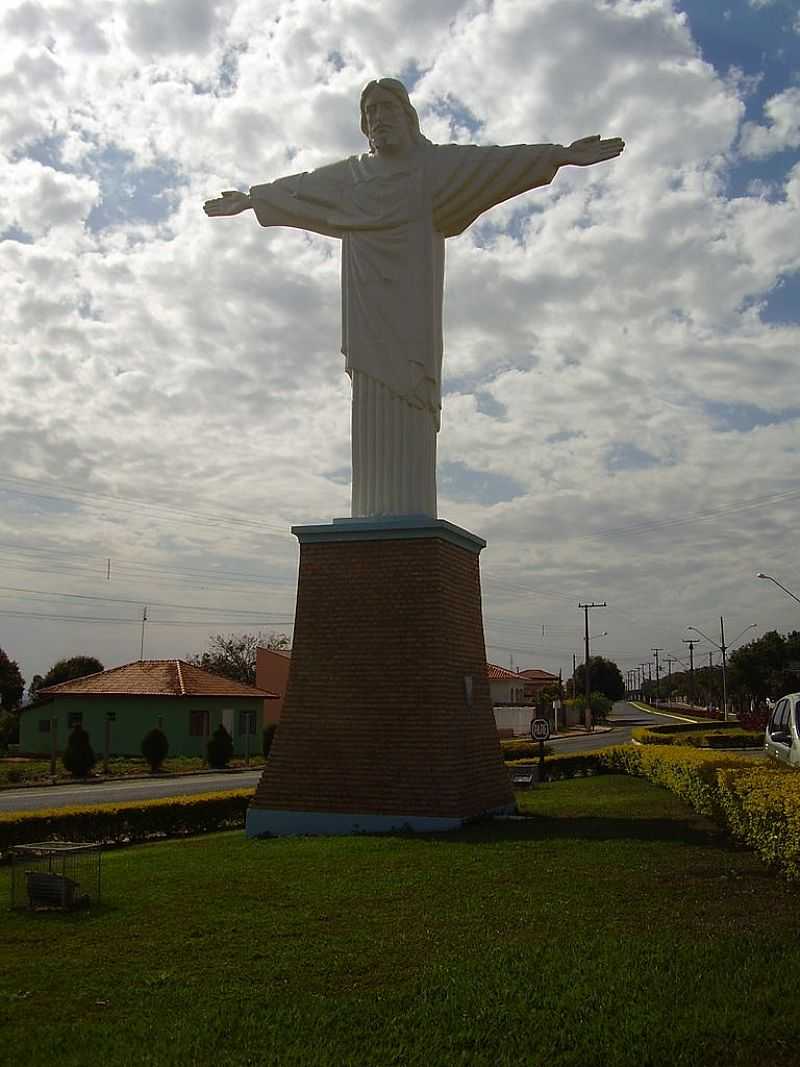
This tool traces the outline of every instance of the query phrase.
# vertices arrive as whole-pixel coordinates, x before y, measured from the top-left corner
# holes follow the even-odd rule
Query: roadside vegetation
[[[518,797],[528,819],[480,825],[442,836],[366,836],[248,841],[238,832],[132,847],[103,855],[103,899],[99,907],[71,915],[5,913],[0,1001],[4,1053],[12,1063],[199,1065],[279,1064],[283,1067],[461,1064],[487,1067],[541,1062],[558,1066],[788,1067],[798,1062],[794,1013],[775,1010],[776,998],[791,996],[800,968],[800,920],[795,891],[672,793],[638,777],[608,774],[547,784]],[[8,869],[2,869],[0,893],[7,893]]]

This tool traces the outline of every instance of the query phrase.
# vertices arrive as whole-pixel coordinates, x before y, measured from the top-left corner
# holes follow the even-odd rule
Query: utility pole
[[[645,663],[641,663],[639,666],[641,681],[641,685],[642,699],[644,699],[644,684],[645,678],[644,669],[647,665]]]
[[[720,624],[721,640],[720,647],[722,655],[722,688],[723,720],[728,722],[727,691],[727,666],[725,637],[724,626],[724,619],[720,615]]]
[[[589,630],[589,610],[595,608],[602,608],[607,606],[606,602],[598,603],[593,602],[584,604],[579,603],[579,608],[584,610],[585,622],[585,633],[584,637],[585,651],[585,696],[586,700],[585,717],[585,726],[588,731],[593,723],[590,702],[590,669]]]
[[[143,608],[142,620],[141,633],[140,656],[140,660],[143,660],[144,638],[145,628],[145,624],[147,620],[147,608],[145,605]]]
[[[690,700],[693,706],[695,702],[694,666],[693,655],[695,645],[695,641],[692,639],[683,639],[683,643],[685,643],[689,646],[690,662]]]
[[[664,650],[660,648],[654,648],[650,650],[655,654],[656,682],[656,702],[658,702],[660,698],[660,686],[659,663],[659,653]]]
[[[667,659],[668,669],[668,689],[667,702],[670,703],[672,694],[671,683],[671,672],[672,664],[678,661],[674,658],[668,655]]]

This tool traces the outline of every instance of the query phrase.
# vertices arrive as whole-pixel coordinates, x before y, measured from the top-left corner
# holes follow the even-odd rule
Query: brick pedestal
[[[510,779],[502,760],[489,694],[482,620],[479,563],[482,540],[442,520],[420,518],[382,521],[339,520],[330,525],[293,528],[301,547],[292,661],[284,708],[270,756],[247,816],[247,834],[342,833],[409,828],[420,830],[450,829],[483,814],[514,810]]]

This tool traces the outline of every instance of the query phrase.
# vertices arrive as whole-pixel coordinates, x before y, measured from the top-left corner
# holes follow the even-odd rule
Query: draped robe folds
[[[558,168],[556,149],[553,145],[489,147],[432,144],[425,140],[407,156],[395,161],[376,155],[362,155],[250,189],[252,203],[260,225],[294,227],[342,239],[342,350],[353,387],[352,435],[352,516],[436,515],[436,437],[440,424],[443,339],[444,239],[462,233],[482,212],[516,195],[551,182]]]

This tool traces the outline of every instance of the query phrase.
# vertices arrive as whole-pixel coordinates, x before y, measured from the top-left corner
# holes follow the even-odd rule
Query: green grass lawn
[[[639,779],[600,776],[544,785],[518,799],[530,820],[502,822],[435,837],[396,836],[248,841],[238,832],[112,851],[104,856],[104,903],[91,913],[62,916],[4,912],[0,954],[0,1032],[4,1062],[28,1064],[312,1065],[576,1065],[730,1065],[776,1067],[800,1063],[795,1001],[800,973],[798,894],[691,812],[673,795]],[[0,892],[7,894],[8,870],[1,871]]]

